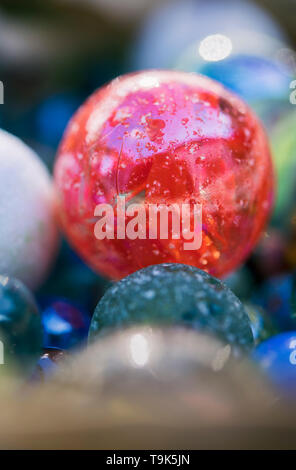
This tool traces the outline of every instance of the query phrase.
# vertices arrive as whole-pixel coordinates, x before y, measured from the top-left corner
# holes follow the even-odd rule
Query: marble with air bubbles
[[[273,199],[273,172],[268,142],[262,126],[252,111],[244,102],[217,83],[205,77],[176,71],[145,71],[119,77],[97,91],[82,105],[69,124],[59,149],[54,170],[60,221],[70,243],[92,268],[110,278],[119,279],[145,266],[167,262],[185,263],[202,269],[217,277],[222,277],[236,268],[244,261],[260,237],[270,212]],[[202,209],[202,227],[197,229],[201,235],[201,247],[187,250],[183,233],[176,240],[170,226],[166,238],[157,233],[155,239],[149,236],[149,211],[151,204],[170,207],[175,203],[181,212],[183,203],[190,206],[192,223],[194,209],[198,204]],[[147,218],[143,226],[145,238],[117,237],[118,202],[124,197],[127,206],[136,203],[142,207]],[[95,210],[103,203],[114,209],[113,219],[115,228],[114,238],[96,239],[95,228],[99,219]],[[132,217],[126,215],[124,222],[126,227]]]

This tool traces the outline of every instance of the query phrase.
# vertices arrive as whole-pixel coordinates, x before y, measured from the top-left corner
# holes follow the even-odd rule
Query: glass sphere
[[[261,368],[269,379],[280,392],[286,397],[296,400],[296,332],[292,331],[279,334],[270,338],[262,343],[254,350],[253,357],[255,361],[259,364]]]
[[[89,337],[93,340],[111,330],[137,324],[180,325],[217,335],[222,341],[233,346],[233,351],[237,353],[236,349],[249,350],[253,344],[253,337],[248,316],[245,312],[242,304],[226,285],[202,271],[190,266],[177,264],[163,264],[146,268],[135,273],[120,281],[108,290],[99,302],[92,319]]]
[[[239,99],[211,80],[197,75],[171,71],[148,71],[121,77],[95,92],[81,107],[70,122],[60,147],[55,165],[55,180],[61,224],[71,243],[90,266],[111,278],[119,279],[143,267],[164,262],[180,262],[198,267],[217,277],[221,277],[236,268],[248,255],[257,241],[266,222],[273,201],[273,172],[268,143],[263,128],[251,110]],[[161,222],[151,231],[151,208],[173,211],[172,217],[167,216],[166,233],[161,233]],[[194,225],[194,231],[185,233],[182,220],[182,233],[178,233],[174,216],[184,215],[184,206],[188,207],[190,224]],[[130,211],[134,210],[135,204],[140,214],[137,225]],[[108,211],[108,219],[104,228],[101,210]],[[120,233],[121,209],[123,203],[123,234]],[[194,245],[187,246],[188,235],[194,237]]]
[[[90,322],[90,315],[77,305],[64,298],[57,298],[56,297],[44,299],[41,303],[41,316],[43,328],[43,348],[54,348],[67,349],[77,347],[83,344],[86,340]]]

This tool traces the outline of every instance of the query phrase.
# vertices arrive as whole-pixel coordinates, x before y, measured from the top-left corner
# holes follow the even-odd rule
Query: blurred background
[[[76,109],[93,90],[120,74],[143,68],[178,68],[204,72],[218,79],[222,71],[205,70],[204,64],[198,64],[197,52],[200,42],[210,35],[221,34],[231,39],[233,53],[259,57],[272,61],[281,59],[285,66],[291,66],[294,58],[291,51],[296,41],[295,23],[296,0],[259,0],[255,1],[211,0],[50,0],[46,2],[13,0],[0,0],[0,77],[5,89],[5,104],[0,109],[0,123],[2,127],[23,139],[37,151],[50,167],[58,144],[68,120]],[[278,93],[283,78],[269,75],[269,79]],[[265,74],[271,74],[270,67],[265,63]],[[189,58],[191,46],[197,54]],[[256,79],[260,80],[260,71],[258,67]]]

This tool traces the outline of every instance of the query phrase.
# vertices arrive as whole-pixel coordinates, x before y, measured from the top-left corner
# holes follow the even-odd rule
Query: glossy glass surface
[[[44,300],[42,304],[43,306],[41,315],[43,328],[43,347],[48,348],[54,348],[67,349],[79,346],[81,344],[86,340],[90,322],[90,316],[82,308],[63,298],[50,298]]]
[[[254,352],[253,357],[259,364],[263,370],[275,386],[286,395],[296,400],[296,331],[279,334],[260,344]]]
[[[245,259],[258,239],[268,216],[273,198],[273,174],[268,143],[261,125],[251,110],[239,99],[211,80],[197,75],[168,71],[149,71],[121,77],[95,92],[77,112],[70,123],[59,150],[55,168],[55,180],[58,196],[60,220],[71,243],[93,268],[114,279],[118,279],[148,265],[166,262],[180,262],[198,267],[218,277],[229,272]],[[120,196],[125,196],[126,204],[142,203],[147,211],[149,204],[198,204],[202,206],[202,246],[197,250],[184,250],[184,239],[135,239],[97,239],[94,234],[95,221],[94,211],[97,204],[106,203],[115,206]]]

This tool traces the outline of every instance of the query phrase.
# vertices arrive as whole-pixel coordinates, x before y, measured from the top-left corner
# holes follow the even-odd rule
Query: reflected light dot
[[[139,367],[142,367],[146,365],[149,359],[149,347],[147,339],[143,334],[135,334],[131,337],[130,342],[130,351],[132,360],[135,365]]]
[[[211,35],[206,37],[200,42],[199,49],[199,53],[202,58],[207,61],[219,61],[224,59],[229,56],[232,50],[232,44],[231,40],[227,36],[219,34]]]
[[[139,85],[144,88],[148,88],[158,87],[159,85],[159,81],[156,76],[152,76],[148,75],[150,76],[143,76],[139,81]]]

